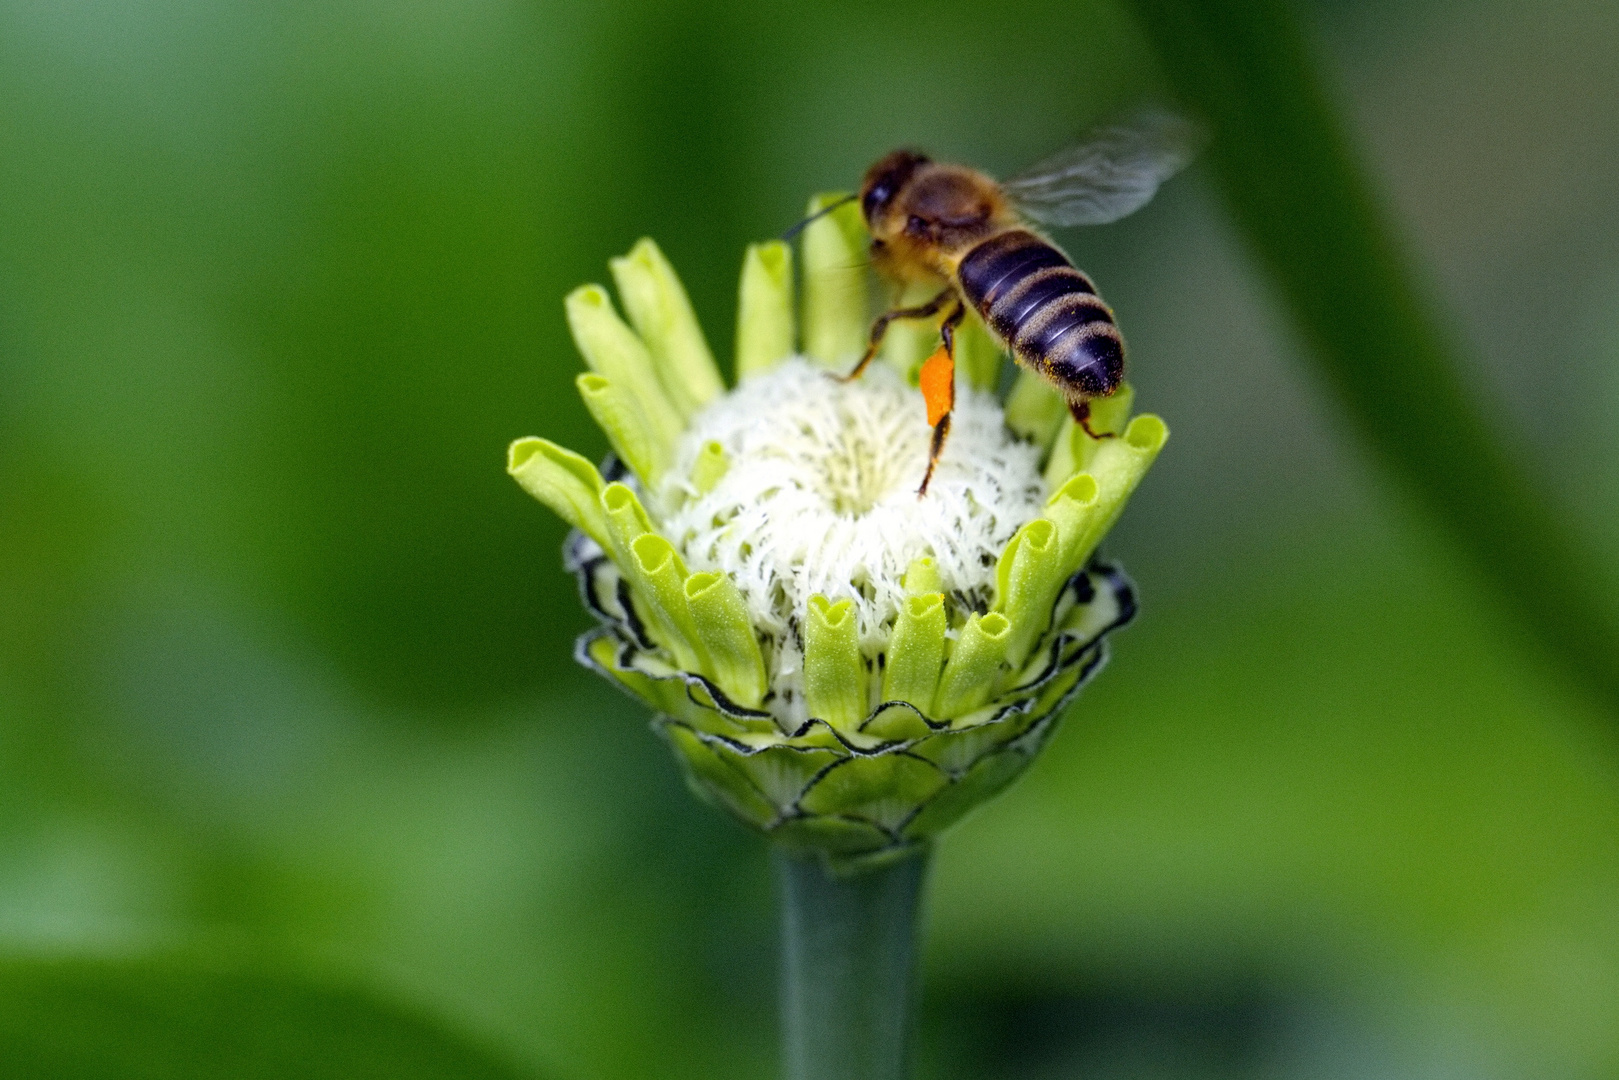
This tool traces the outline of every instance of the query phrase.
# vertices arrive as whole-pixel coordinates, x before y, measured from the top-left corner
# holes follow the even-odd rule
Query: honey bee
[[[1200,128],[1162,110],[1142,110],[1123,121],[1095,128],[1078,143],[1001,184],[972,168],[936,162],[915,151],[898,150],[880,159],[867,170],[858,198],[870,235],[873,267],[898,284],[931,283],[942,287],[938,295],[920,306],[886,311],[873,322],[865,354],[844,379],[858,378],[876,355],[892,321],[942,316],[940,348],[923,364],[920,380],[932,433],[928,466],[917,495],[924,496],[948,434],[954,401],[954,340],[969,303],[1019,364],[1046,378],[1066,400],[1073,417],[1093,439],[1103,437],[1089,429],[1089,401],[1111,395],[1123,379],[1125,348],[1111,310],[1098,295],[1092,281],[1030,223],[1049,226],[1103,225],[1128,215],[1149,201],[1160,184],[1188,164],[1201,142]]]

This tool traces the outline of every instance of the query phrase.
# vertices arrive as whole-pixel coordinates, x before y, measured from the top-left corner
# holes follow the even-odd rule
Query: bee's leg
[[[919,498],[924,497],[949,432],[954,403],[954,332],[965,316],[964,307],[958,302],[941,326],[942,345],[922,366],[918,382],[928,409],[928,421],[932,429],[928,465],[917,494]]]
[[[859,362],[848,374],[836,377],[841,381],[851,381],[859,377],[876,356],[890,323],[899,319],[923,318],[936,314],[954,294],[954,289],[947,288],[925,304],[911,308],[900,308],[888,311],[878,316],[871,327],[867,349]]]
[[[1100,441],[1101,439],[1117,437],[1115,432],[1094,432],[1089,425],[1090,410],[1088,401],[1071,402],[1069,406],[1071,414],[1076,422],[1091,439]]]

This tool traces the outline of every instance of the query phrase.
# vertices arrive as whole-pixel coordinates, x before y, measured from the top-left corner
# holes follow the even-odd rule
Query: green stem
[[[776,856],[781,893],[783,944],[781,995],[785,1080],[905,1080],[908,1068],[908,1052],[917,987],[915,964],[921,897],[930,855],[926,849],[894,863],[849,877],[834,876],[820,859],[799,859],[778,851]]]
[[[1260,264],[1268,271],[1310,348],[1310,354],[1382,464],[1425,504],[1491,586],[1555,657],[1612,711],[1619,711],[1619,621],[1599,594],[1592,559],[1505,433],[1508,403],[1491,394],[1445,324],[1434,316],[1393,225],[1362,169],[1317,65],[1313,47],[1287,0],[1133,0],[1133,8],[1177,95],[1209,121],[1215,135],[1207,154],[1214,181]]]

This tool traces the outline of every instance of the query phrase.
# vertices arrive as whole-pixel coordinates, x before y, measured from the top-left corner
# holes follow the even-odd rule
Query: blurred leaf
[[[413,1078],[512,1080],[521,1075],[435,1026],[429,1019],[374,1000],[357,988],[309,981],[296,975],[170,960],[37,959],[13,959],[0,963],[0,1055],[7,1075],[43,1080],[232,1078],[236,1080],[277,1077],[409,1080]]]
[[[1594,586],[1602,578],[1537,479],[1522,468],[1524,457],[1480,407],[1477,371],[1429,307],[1392,226],[1368,183],[1317,69],[1312,49],[1286,0],[1136,0],[1133,6],[1174,90],[1209,121],[1217,134],[1208,154],[1215,180],[1254,253],[1273,278],[1322,371],[1383,463],[1426,503],[1494,588],[1578,678],[1612,709],[1619,706],[1619,625]],[[1505,418],[1509,403],[1498,401],[1495,415]]]

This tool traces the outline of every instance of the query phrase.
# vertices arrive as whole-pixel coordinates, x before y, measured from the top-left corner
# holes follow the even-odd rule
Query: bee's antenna
[[[817,212],[806,217],[787,230],[780,238],[784,241],[789,241],[810,224],[844,205],[857,199],[858,195],[850,194],[824,207]]]

